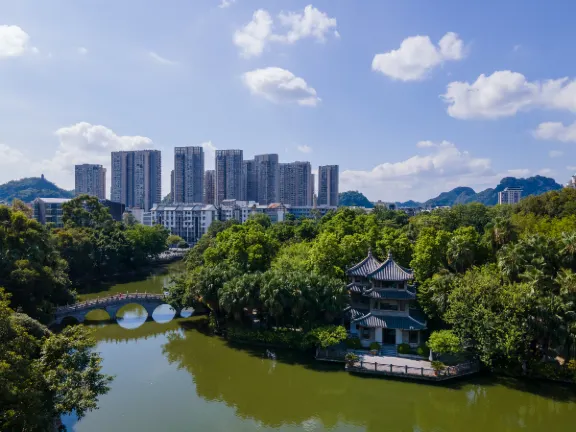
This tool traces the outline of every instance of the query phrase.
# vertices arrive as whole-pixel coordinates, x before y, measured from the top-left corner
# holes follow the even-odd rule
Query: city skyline
[[[421,200],[457,186],[469,186],[479,190],[496,185],[503,176],[549,175],[562,183],[575,171],[576,143],[574,120],[574,60],[567,55],[572,28],[569,19],[576,6],[567,2],[560,11],[541,0],[465,4],[449,0],[441,8],[420,0],[399,3],[377,2],[351,3],[345,0],[294,1],[287,4],[262,0],[233,2],[228,8],[218,8],[219,0],[178,1],[169,10],[158,4],[145,7],[135,0],[90,2],[63,0],[61,8],[26,0],[3,4],[0,25],[0,182],[43,174],[68,190],[74,187],[74,164],[102,164],[111,183],[110,151],[157,149],[167,155],[173,147],[200,146],[206,153],[225,148],[243,148],[245,160],[260,154],[278,154],[282,160],[309,160],[313,166],[337,163],[340,167],[340,190],[359,190],[372,200]],[[534,33],[532,22],[555,22]],[[169,191],[170,175],[162,176],[163,192]],[[162,172],[169,174],[171,164],[166,155]],[[521,9],[524,19],[516,19]]]

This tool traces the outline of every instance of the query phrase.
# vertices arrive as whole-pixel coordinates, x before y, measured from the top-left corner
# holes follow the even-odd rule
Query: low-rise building
[[[201,203],[185,203],[181,204],[155,204],[151,210],[151,225],[159,224],[168,229],[170,233],[181,237],[191,246],[197,243],[200,238],[205,234],[210,226],[217,218],[217,208],[213,205],[205,205]]]
[[[369,250],[367,257],[359,263],[348,269],[346,273],[349,279],[350,304],[346,310],[350,323],[350,334],[358,336],[363,346],[368,347],[373,341],[385,346],[392,346],[405,343],[414,347],[424,343],[423,331],[427,328],[425,316],[418,307],[416,301],[416,288],[408,283],[413,280],[413,271],[398,265],[390,253],[384,262],[379,262]]]
[[[63,213],[62,205],[71,199],[59,198],[36,198],[33,202],[33,217],[43,225],[49,225],[56,228],[61,228],[63,225],[62,217]]]

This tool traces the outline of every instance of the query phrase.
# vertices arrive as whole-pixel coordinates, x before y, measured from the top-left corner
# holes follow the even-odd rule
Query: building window
[[[397,303],[380,302],[378,303],[378,307],[380,310],[384,310],[397,311],[398,309],[398,305]]]
[[[414,331],[410,331],[409,334],[409,343],[412,344],[418,344],[418,333],[420,332]]]
[[[365,327],[361,327],[360,334],[361,334],[361,338],[366,339],[370,339],[371,335],[371,333],[370,328]]]

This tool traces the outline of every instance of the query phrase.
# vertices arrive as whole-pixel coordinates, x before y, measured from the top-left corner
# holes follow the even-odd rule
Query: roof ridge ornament
[[[390,250],[388,250],[388,259],[392,260],[393,258],[392,251]]]

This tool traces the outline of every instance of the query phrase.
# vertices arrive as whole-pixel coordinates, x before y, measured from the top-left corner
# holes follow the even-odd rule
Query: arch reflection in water
[[[136,304],[128,304],[119,309],[116,314],[116,318],[118,325],[124,328],[129,329],[134,329],[139,327],[147,321],[149,315],[145,308],[140,305]]]
[[[181,317],[184,318],[189,318],[194,314],[195,310],[194,308],[190,307],[185,307],[187,308],[183,308],[180,314]]]

